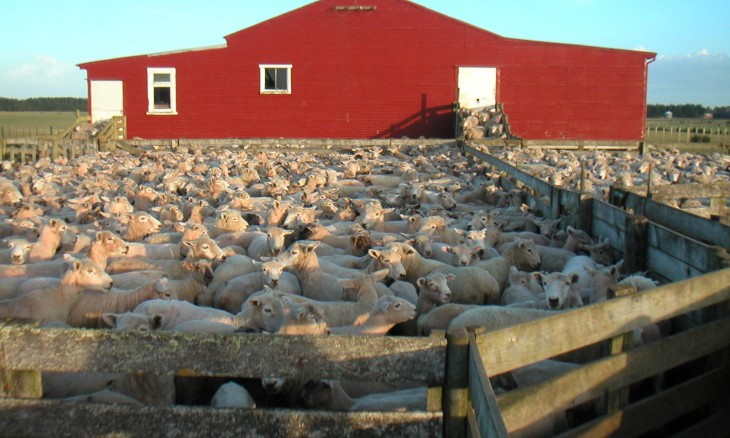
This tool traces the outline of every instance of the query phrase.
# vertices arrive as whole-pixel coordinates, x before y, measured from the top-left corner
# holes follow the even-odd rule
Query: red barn
[[[404,0],[321,0],[225,37],[223,46],[112,59],[79,64],[88,74],[89,111],[95,121],[115,115],[126,115],[129,138],[331,138],[354,139],[401,137],[449,138],[454,136],[452,105],[457,99],[467,106],[483,106],[500,102],[509,118],[512,134],[527,139],[640,140],[644,135],[648,63],[655,57],[653,53],[521,40],[503,37]]]

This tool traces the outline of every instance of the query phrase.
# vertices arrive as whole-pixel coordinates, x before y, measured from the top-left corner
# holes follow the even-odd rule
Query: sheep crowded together
[[[652,187],[671,184],[707,184],[711,182],[730,182],[730,155],[717,152],[706,155],[680,151],[674,148],[666,149],[653,149],[641,155],[624,152],[614,153],[602,151],[578,152],[563,150],[535,148],[536,149],[491,148],[490,152],[496,157],[532,175],[552,184],[579,192],[582,182],[585,192],[592,193],[596,199],[607,200],[610,187],[615,185],[628,188],[641,187],[645,191],[650,181]],[[695,199],[667,200],[668,205],[679,208],[700,208],[706,205]],[[584,169],[584,179],[580,178],[582,165]]]
[[[461,155],[452,143],[434,147],[368,148],[317,156],[275,151],[253,153],[238,149],[151,151],[139,156],[103,153],[73,159],[42,159],[31,165],[3,162],[0,174],[0,235],[5,243],[0,266],[0,318],[20,318],[39,321],[43,326],[125,330],[169,330],[202,333],[274,333],[283,335],[424,336],[434,330],[473,326],[500,328],[604,300],[611,285],[627,280],[643,289],[657,284],[637,275],[622,281],[621,266],[606,241],[594,241],[587,233],[538,216],[525,203],[524,194],[503,191],[490,167]],[[219,383],[203,390],[173,377],[117,374],[69,375],[43,372],[44,397],[121,403],[206,404],[222,407],[267,407],[328,408],[340,410],[425,409],[426,389],[340,381],[296,381],[276,378]],[[553,175],[576,169],[551,152],[505,150],[500,154],[510,162],[544,160]],[[638,162],[636,158],[596,154],[591,164],[608,168],[624,159],[627,172]],[[615,177],[592,170],[598,178]],[[696,178],[706,171],[698,164]]]

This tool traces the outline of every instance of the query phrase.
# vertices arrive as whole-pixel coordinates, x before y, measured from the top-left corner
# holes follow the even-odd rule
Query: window
[[[148,114],[177,114],[176,109],[176,68],[148,68]]]
[[[292,65],[260,65],[260,90],[261,94],[291,94],[291,75]]]

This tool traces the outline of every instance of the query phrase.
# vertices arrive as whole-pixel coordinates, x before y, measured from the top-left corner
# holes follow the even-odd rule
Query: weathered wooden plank
[[[38,329],[30,327],[4,326],[0,323],[0,342],[4,347],[5,355],[0,367],[11,369],[75,372],[96,371],[119,372],[149,372],[181,375],[259,377],[272,376],[310,378],[339,378],[363,381],[397,382],[401,381],[418,382],[436,385],[443,383],[446,351],[446,339],[431,338],[359,337],[331,336],[269,336],[253,334],[227,335],[209,335],[169,332],[143,333],[106,330]]]
[[[683,235],[661,225],[650,223],[647,228],[647,241],[649,245],[675,257],[679,257],[689,265],[694,267],[701,272],[708,272],[720,264],[717,261],[718,256],[715,248]]]
[[[610,338],[638,328],[726,300],[730,298],[730,268],[649,290],[627,297],[620,298],[547,317],[543,319],[487,333],[477,337],[477,344],[488,374],[493,376]]]
[[[707,184],[676,184],[655,186],[652,191],[652,199],[656,201],[660,201],[685,198],[689,199],[708,198],[730,198],[730,182],[720,181],[715,181]]]
[[[730,389],[730,368],[726,366],[696,377],[681,383],[667,390],[636,403],[618,412],[602,417],[573,429],[558,436],[562,438],[609,436],[617,436],[626,437],[637,436],[650,432],[679,417],[721,398],[727,398],[727,394]],[[727,431],[727,411],[721,422],[717,422],[720,416],[700,423],[678,435],[672,436],[699,437],[719,436]]]
[[[504,393],[497,397],[500,410],[510,433],[520,430],[558,410],[565,409],[602,395],[604,391],[613,391],[706,355],[730,345],[730,317],[687,331],[638,348],[593,362],[549,380],[538,384]]]
[[[127,437],[201,437],[205,436],[226,437],[257,436],[277,437],[346,436],[409,436],[440,437],[442,433],[442,419],[440,413],[415,412],[411,413],[350,413],[254,409],[219,409],[179,406],[109,405],[44,400],[40,401],[11,400],[0,400],[0,434],[17,438],[47,436],[77,438],[81,436],[88,437],[122,436]]]
[[[464,437],[466,430],[466,421],[468,405],[468,369],[469,347],[469,338],[465,329],[449,331],[446,335],[448,343],[446,357],[446,373],[443,393],[444,397],[443,403],[444,417],[444,436],[449,437]]]
[[[642,271],[646,269],[647,250],[648,240],[647,234],[648,224],[647,218],[637,215],[626,215],[626,233],[624,241],[624,267],[625,271],[630,273]]]
[[[670,282],[674,282],[692,278],[702,275],[703,272],[681,260],[665,252],[650,246],[647,249],[647,268]]]
[[[474,409],[480,435],[486,437],[503,437],[507,438],[509,436],[490,382],[483,365],[483,361],[479,354],[479,350],[475,348],[475,338],[473,333],[469,333],[469,338],[471,347],[469,351],[469,392],[471,403]]]
[[[466,438],[481,438],[481,436],[478,425],[475,412],[473,406],[469,405],[467,413],[467,425]]]
[[[686,438],[709,437],[718,437],[727,434],[728,426],[728,418],[730,418],[730,408],[726,408],[716,413],[677,433],[671,436],[674,438]],[[726,378],[727,382],[730,378]]]
[[[614,227],[622,231],[625,231],[625,217],[628,213],[625,211],[599,200],[594,200],[593,207],[593,220],[600,220],[609,224],[609,226]]]
[[[622,387],[620,389],[608,392],[607,399],[607,410],[609,413],[618,411],[629,403],[629,387]],[[633,342],[633,332],[628,332],[611,339],[609,344],[609,354],[615,355],[631,349]],[[608,299],[614,299],[618,297],[633,295],[637,292],[636,287],[630,285],[626,286],[617,284],[611,287],[608,292]]]
[[[27,370],[12,370],[0,368],[0,398],[6,397],[21,398],[38,399],[42,397],[41,373],[39,371]]]
[[[605,221],[594,218],[592,222],[592,229],[590,230],[590,234],[601,239],[609,239],[610,245],[615,248],[619,248],[623,250],[625,238],[625,234],[624,231],[611,225],[611,224]]]
[[[730,248],[730,226],[714,221],[687,213],[683,211],[632,193],[621,188],[611,189],[611,203],[619,207],[631,208],[638,213],[643,214],[653,222],[675,230],[676,232],[703,242],[725,248]]]

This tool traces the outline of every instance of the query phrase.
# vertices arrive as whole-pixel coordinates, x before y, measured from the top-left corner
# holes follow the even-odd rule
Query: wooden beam
[[[209,407],[101,404],[45,400],[37,401],[12,400],[0,400],[0,432],[3,436],[26,437],[54,436],[59,437],[95,437],[116,436],[143,437],[154,436],[171,438],[184,436],[205,437],[277,436],[296,437],[382,436],[431,437],[440,436],[442,428],[442,417],[440,413],[421,412],[399,413],[299,411],[271,409],[215,409]]]
[[[730,295],[730,268],[642,292],[632,296],[619,298],[602,303],[568,311],[542,319],[492,332],[477,337],[477,345],[484,360],[487,373],[492,377],[532,363],[587,346],[649,324],[658,322],[729,299]],[[575,327],[586,328],[580,331]]]
[[[730,249],[730,226],[715,221],[690,214],[683,211],[632,193],[624,188],[612,188],[610,197],[612,204],[618,207],[629,208],[640,214],[644,215],[651,221],[669,228],[680,234],[687,236],[705,243]]]
[[[143,333],[105,330],[53,329],[21,327],[0,323],[0,342],[3,346],[5,355],[0,362],[0,368],[68,372],[149,372],[167,375],[261,377],[270,376],[327,379],[341,378],[363,381],[426,383],[424,384],[443,384],[446,352],[446,339],[422,338],[319,336],[285,336],[249,334],[220,335],[167,332]]]
[[[727,398],[727,394],[730,389],[730,370],[727,366],[696,377],[681,383],[667,390],[636,403],[618,412],[597,419],[573,429],[559,436],[561,438],[608,436],[632,437],[648,433],[683,415],[691,412],[721,398]],[[671,435],[675,437],[699,437],[720,436],[727,432],[727,416],[730,412],[725,412],[724,415],[711,417],[676,435]]]
[[[648,239],[647,235],[648,221],[647,217],[636,215],[626,215],[625,219],[626,223],[625,225],[626,233],[624,241],[624,262],[623,269],[627,272],[631,273],[643,271],[647,268],[647,251]]]
[[[446,356],[446,373],[443,393],[444,427],[444,437],[464,437],[466,432],[466,422],[468,403],[468,369],[469,347],[469,338],[465,329],[448,331],[446,337],[448,341]]]
[[[507,438],[509,435],[492,387],[489,378],[483,365],[483,361],[479,354],[479,350],[475,348],[470,348],[469,353],[469,393],[472,405],[474,409],[480,435],[484,437],[502,437]],[[470,346],[475,346],[475,337],[473,333],[469,333]]]
[[[529,426],[533,423],[547,417],[557,410],[563,410],[600,396],[606,391],[616,390],[706,355],[725,347],[730,343],[730,319],[726,318],[695,329],[689,330],[638,348],[593,362],[549,380],[502,394],[496,398],[509,431],[513,433]]]

